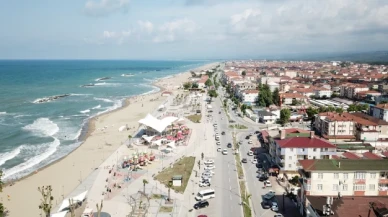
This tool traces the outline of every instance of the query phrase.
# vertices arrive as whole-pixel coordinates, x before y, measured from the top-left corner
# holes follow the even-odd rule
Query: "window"
[[[290,151],[293,151],[293,148],[290,148]]]
[[[342,187],[342,191],[347,191],[348,189],[348,185],[347,184],[343,184]]]
[[[317,184],[317,189],[321,191],[323,190],[323,185],[321,184]]]
[[[334,179],[339,179],[339,174],[338,173],[334,173]]]
[[[375,179],[376,177],[376,173],[370,173],[370,178],[371,178]]]
[[[356,184],[353,186],[353,190],[356,191],[365,191],[365,185],[363,184]]]
[[[343,173],[343,177],[345,180],[348,179],[348,173]]]
[[[288,167],[291,168],[291,164],[289,164]]]
[[[355,172],[354,175],[354,179],[365,179],[366,177],[366,173],[364,172]]]
[[[289,156],[289,160],[292,160],[292,156]]]
[[[313,152],[316,152],[316,148],[313,148]]]
[[[338,191],[338,184],[333,184],[333,191]]]
[[[369,189],[370,191],[374,191],[375,189],[375,184],[369,184]]]
[[[309,185],[306,185],[306,191],[310,191],[311,189],[311,185],[307,184]]]
[[[318,179],[323,179],[323,173],[318,173]]]

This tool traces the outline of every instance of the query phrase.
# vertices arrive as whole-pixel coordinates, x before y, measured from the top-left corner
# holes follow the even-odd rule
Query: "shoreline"
[[[150,113],[163,103],[168,97],[160,95],[165,91],[174,92],[167,88],[171,85],[180,86],[191,77],[190,71],[206,68],[219,63],[208,63],[194,69],[157,79],[150,84],[154,87],[158,87],[157,91],[131,96],[124,99],[121,107],[115,109],[101,114],[89,119],[85,125],[87,129],[82,140],[80,139],[81,144],[64,156],[33,172],[16,180],[10,180],[4,187],[3,194],[0,194],[0,198],[9,210],[16,213],[25,211],[16,209],[18,204],[25,204],[28,200],[24,195],[35,197],[35,202],[39,202],[39,195],[35,188],[42,185],[52,185],[54,198],[61,200],[71,193],[74,189],[86,179],[110,156],[123,146],[124,139],[129,135],[135,136],[138,132],[138,121],[148,113]],[[130,130],[123,132],[117,130],[119,126],[126,123]],[[37,204],[33,204],[33,207],[26,208],[25,212],[38,212]],[[6,195],[11,195],[13,199],[6,202]],[[109,126],[106,131],[101,129],[101,126]],[[106,144],[101,144],[104,139]],[[117,116],[120,114],[124,114],[124,116]],[[62,190],[62,195],[58,192]],[[114,123],[119,125],[112,125]]]

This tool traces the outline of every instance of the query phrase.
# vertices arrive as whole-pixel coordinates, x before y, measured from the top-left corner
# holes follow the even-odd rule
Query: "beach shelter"
[[[69,211],[62,211],[64,212],[60,212],[52,214],[51,213],[51,217],[65,217],[68,212]]]
[[[66,200],[65,198],[61,205],[59,209],[58,208],[58,212],[60,212],[65,209],[69,208],[70,204],[69,203],[69,199],[67,198]]]
[[[73,201],[76,202],[76,201],[79,202],[83,202],[85,199],[88,192],[89,191],[84,191],[86,192],[83,192],[80,194],[74,197],[73,196]]]
[[[173,141],[169,143],[168,142],[167,147],[173,148],[171,149],[175,149],[176,148],[175,143],[175,141]]]
[[[118,131],[121,132],[125,130],[126,128],[126,126],[121,126]]]
[[[149,143],[151,142],[151,140],[156,136],[148,136],[144,135],[141,137]]]

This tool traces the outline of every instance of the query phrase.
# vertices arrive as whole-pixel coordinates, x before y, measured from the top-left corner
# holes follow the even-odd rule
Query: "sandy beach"
[[[135,136],[139,126],[138,121],[155,110],[166,101],[167,96],[162,96],[162,91],[169,91],[175,94],[182,90],[178,89],[183,83],[188,81],[191,76],[190,72],[185,72],[168,78],[157,81],[153,84],[161,88],[159,92],[134,97],[127,99],[125,105],[121,108],[111,112],[103,114],[90,121],[85,140],[82,145],[67,156],[27,177],[20,180],[11,186],[5,187],[0,195],[0,200],[10,212],[10,216],[20,217],[21,216],[39,216],[43,213],[38,209],[41,197],[37,189],[40,185],[52,185],[54,201],[53,206],[56,207],[65,198],[108,158],[118,149],[123,146],[123,142],[127,140],[128,135]],[[211,63],[194,70],[209,69],[218,63]],[[121,126],[125,126],[129,130],[119,131]],[[54,214],[57,210],[52,211]]]

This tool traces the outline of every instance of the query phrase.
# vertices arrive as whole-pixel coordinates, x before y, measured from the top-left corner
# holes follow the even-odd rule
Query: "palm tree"
[[[97,211],[97,217],[100,217],[101,215],[101,211],[103,207],[103,200],[101,200],[101,204],[99,206],[98,202],[96,205]]]
[[[172,182],[168,182],[167,186],[168,188],[168,201],[170,201],[170,191],[173,186]]]
[[[147,183],[148,185],[148,181],[145,179],[143,179],[143,192],[145,195],[145,187]]]

